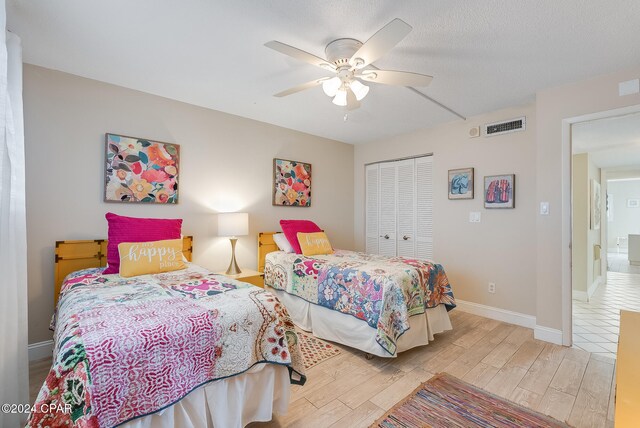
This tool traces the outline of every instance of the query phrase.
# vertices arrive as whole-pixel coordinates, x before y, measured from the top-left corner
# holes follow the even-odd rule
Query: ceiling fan
[[[363,84],[362,81],[390,85],[412,87],[427,86],[433,78],[427,75],[403,71],[381,70],[371,64],[383,56],[408,35],[412,27],[397,17],[377,32],[363,44],[358,40],[347,38],[338,39],[331,42],[325,47],[326,60],[299,49],[277,41],[271,41],[264,44],[268,47],[293,58],[312,64],[326,71],[335,73],[335,77],[325,77],[305,83],[275,94],[276,97],[284,97],[322,84],[324,92],[333,99],[333,103],[339,106],[344,106],[348,110],[353,110],[360,107],[360,101],[369,93],[369,87]]]

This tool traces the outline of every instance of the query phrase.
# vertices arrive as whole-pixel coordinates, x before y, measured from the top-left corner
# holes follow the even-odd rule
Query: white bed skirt
[[[271,420],[273,413],[283,414],[287,411],[290,395],[290,385],[288,368],[280,365],[263,363],[255,366],[243,374],[214,382],[201,386],[173,405],[159,412],[130,421],[120,426],[127,428],[198,428],[202,427],[229,428],[244,427],[252,422]]]
[[[393,356],[380,346],[376,340],[376,330],[363,321],[352,316],[317,305],[312,304],[298,297],[277,289],[269,288],[271,292],[275,294],[286,307],[294,323],[303,330],[312,332],[317,337],[358,349],[370,354],[382,357],[396,357],[398,352],[402,352],[415,347],[425,345],[434,340],[434,334],[453,329],[445,305],[427,309],[424,315],[417,315],[409,318],[410,328],[398,339],[396,352]]]

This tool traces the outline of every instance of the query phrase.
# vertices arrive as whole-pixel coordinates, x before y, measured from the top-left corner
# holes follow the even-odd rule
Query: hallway
[[[623,259],[610,253],[609,259],[610,269],[615,269],[620,271],[609,270],[607,274],[607,284],[599,287],[588,302],[573,301],[573,346],[599,355],[612,358],[616,357],[619,328],[620,310],[640,311],[640,270],[638,266],[631,266],[626,262],[626,254],[619,254],[625,258]],[[625,273],[635,271],[639,273]]]

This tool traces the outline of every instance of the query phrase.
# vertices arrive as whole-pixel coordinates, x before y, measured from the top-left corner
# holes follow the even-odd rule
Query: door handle
[[[390,238],[388,234],[387,234],[383,236],[381,234],[380,238],[390,239],[388,238]]]
[[[405,235],[403,236],[403,240],[405,240],[405,241],[410,239],[411,238]]]

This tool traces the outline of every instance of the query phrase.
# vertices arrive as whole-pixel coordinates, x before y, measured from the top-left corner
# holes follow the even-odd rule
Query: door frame
[[[609,110],[563,119],[562,124],[562,210],[564,214],[562,220],[562,316],[562,345],[567,346],[572,346],[572,323],[573,319],[572,306],[572,285],[571,281],[572,273],[571,261],[572,257],[571,245],[572,227],[572,175],[571,164],[572,156],[571,125],[579,123],[636,113],[640,112],[640,104],[631,106]]]

